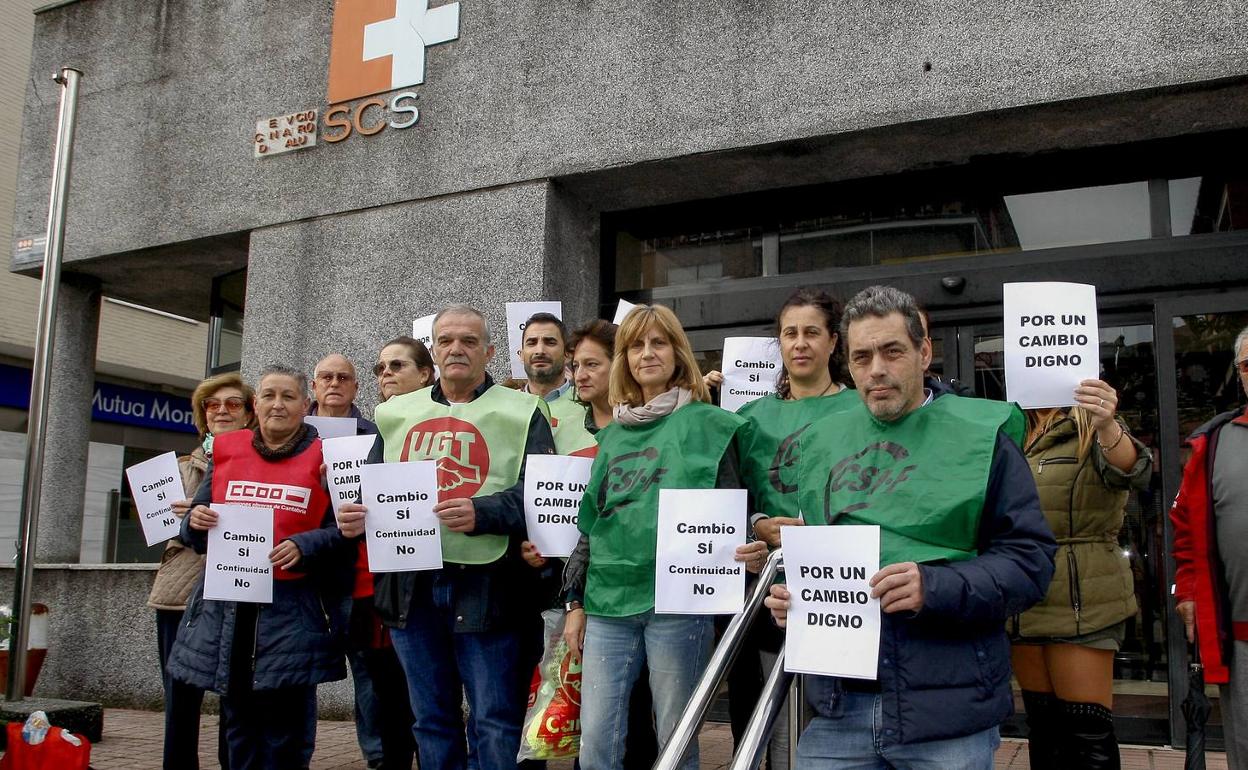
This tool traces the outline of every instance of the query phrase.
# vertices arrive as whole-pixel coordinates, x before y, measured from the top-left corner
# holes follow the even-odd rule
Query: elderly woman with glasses
[[[198,768],[198,739],[203,690],[171,679],[166,673],[166,667],[191,591],[204,569],[204,558],[174,538],[167,543],[147,603],[156,610],[159,658],[165,690],[165,722],[164,767]],[[199,488],[211,459],[214,437],[225,433],[250,427],[255,422],[252,407],[253,390],[235,373],[228,373],[205,379],[191,395],[193,417],[201,443],[192,453],[178,459],[183,489],[189,497]],[[190,510],[191,500],[184,499],[173,503],[173,512],[181,518]]]

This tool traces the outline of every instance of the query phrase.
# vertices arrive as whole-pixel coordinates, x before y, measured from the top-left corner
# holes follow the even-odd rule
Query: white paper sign
[[[305,422],[313,426],[322,440],[357,435],[357,420],[352,417],[333,417],[314,415],[309,415],[304,418]]]
[[[527,378],[521,359],[518,352],[523,344],[523,329],[527,321],[532,315],[543,312],[552,314],[562,319],[562,309],[561,302],[555,301],[530,302],[506,303],[506,317],[512,377],[522,379]]]
[[[268,557],[274,546],[274,519],[273,508],[213,503],[211,509],[218,514],[218,525],[208,531],[208,544],[204,590],[204,599],[261,603],[272,603],[273,566]]]
[[[433,348],[433,321],[437,314],[420,317],[414,320],[413,325],[412,337],[417,340],[423,343],[432,356]],[[440,379],[440,369],[435,363],[434,370],[434,380]]]
[[[1075,406],[1074,390],[1082,379],[1099,379],[1099,333],[1095,286],[1083,284],[1052,282],[1004,283],[1004,354],[1007,397],[1024,409]]]
[[[543,557],[569,557],[579,539],[580,533],[577,524],[580,504],[589,479],[593,458],[553,455],[533,455],[526,457],[524,500],[528,537]]]
[[[439,520],[431,510],[438,500],[436,463],[432,461],[364,465],[359,470],[362,487],[362,498],[367,510],[365,518],[366,544],[370,570],[374,573],[439,569],[443,566]]]
[[[720,391],[720,403],[724,409],[735,412],[743,405],[758,398],[775,393],[777,378],[782,369],[782,359],[777,338],[764,337],[728,337],[724,342],[722,371],[724,378]]]
[[[620,325],[624,319],[632,309],[638,305],[623,299],[619,299],[612,323],[616,325]]]
[[[347,436],[323,440],[322,445],[323,458],[326,466],[326,475],[333,508],[336,514],[342,504],[356,502],[360,489],[360,478],[358,469],[365,464],[377,437],[368,434]]]
[[[660,489],[659,496],[655,597],[655,613],[710,614],[731,614],[740,611],[744,602],[745,571],[743,562],[734,561],[735,548],[746,543],[747,505],[746,491],[737,489]]]
[[[179,470],[174,452],[168,452],[127,468],[126,474],[147,546],[171,539],[179,534],[180,520],[172,511],[172,502],[185,499],[195,491],[188,493],[183,489]]]
[[[879,571],[879,527],[874,525],[839,525],[818,527],[782,527],[781,532],[786,581],[791,597],[786,629],[785,670],[789,672],[866,679],[876,679],[880,632],[879,599],[870,598],[869,580]]]

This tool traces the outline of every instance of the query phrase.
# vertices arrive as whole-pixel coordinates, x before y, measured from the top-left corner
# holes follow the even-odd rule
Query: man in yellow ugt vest
[[[805,676],[807,699],[817,714],[798,742],[798,767],[820,770],[868,766],[957,768],[967,770],[992,767],[1000,723],[1012,712],[1009,646],[1004,620],[1043,599],[1052,575],[1056,543],[1042,513],[1032,475],[1018,443],[1022,416],[1012,404],[956,396],[937,384],[925,388],[924,373],[931,361],[931,348],[915,298],[892,287],[871,286],[847,303],[840,323],[850,369],[861,403],[812,423],[802,439],[798,492],[807,525],[872,524],[880,526],[880,571],[869,580],[882,612],[877,681]],[[777,584],[765,602],[780,626],[789,621],[790,592]]]
[[[441,522],[444,569],[375,575],[375,607],[388,626],[407,679],[421,767],[463,768],[467,765],[460,694],[467,694],[473,728],[468,731],[481,770],[515,770],[525,705],[521,651],[528,567],[519,560],[516,546],[526,535],[523,503],[525,456],[555,452],[544,406],[536,396],[496,385],[485,369],[495,352],[483,314],[468,305],[453,305],[439,312],[433,323],[433,356],[442,378],[430,387],[391,398],[375,410],[386,462],[437,460],[440,502],[433,509]],[[339,511],[339,526],[348,537],[363,534],[363,505],[346,505]]]

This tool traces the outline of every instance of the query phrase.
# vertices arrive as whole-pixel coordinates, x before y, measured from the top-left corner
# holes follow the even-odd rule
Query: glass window
[[[241,365],[247,271],[243,269],[220,277],[214,281],[212,303],[212,319],[210,331],[208,369],[211,374],[238,370]]]
[[[1169,195],[1172,235],[1177,236],[1248,229],[1248,179],[1243,175],[1229,176],[1222,174],[1213,176],[1193,177],[1169,180]]]
[[[700,283],[722,279],[754,277],[761,274],[762,252],[761,231],[755,228],[730,231],[659,237],[641,238],[623,230],[616,235],[616,288],[620,291],[637,290],[657,287]]]
[[[1147,181],[1004,196],[1004,200],[1021,250],[1064,247],[1145,239],[1151,237],[1149,190]]]

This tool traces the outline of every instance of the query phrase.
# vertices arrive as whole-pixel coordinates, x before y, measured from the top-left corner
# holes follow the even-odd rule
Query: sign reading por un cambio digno
[[[317,110],[306,110],[289,115],[262,119],[257,122],[255,157],[278,155],[279,149],[272,142],[280,140],[280,152],[315,146],[317,137],[332,145],[356,134],[368,137],[389,129],[404,129],[416,125],[420,117],[416,92],[406,89],[425,82],[426,48],[459,38],[459,2],[430,7],[429,0],[335,0],[329,55],[328,106],[317,121]],[[305,120],[289,130],[284,124],[291,118],[311,115],[311,130]]]

